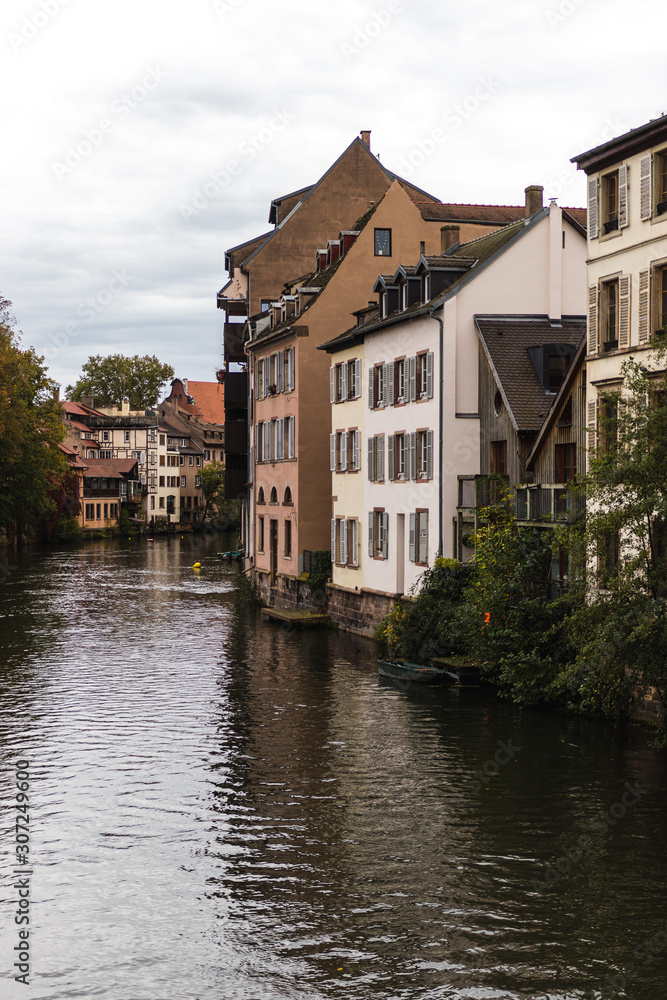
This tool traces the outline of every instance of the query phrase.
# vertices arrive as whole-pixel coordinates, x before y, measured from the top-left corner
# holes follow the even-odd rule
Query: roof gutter
[[[438,476],[438,496],[439,500],[438,513],[438,557],[443,556],[443,469],[444,447],[443,435],[444,419],[444,394],[443,390],[444,374],[444,320],[435,314],[435,307],[431,307],[428,315],[439,323],[439,443]],[[443,308],[441,304],[438,308]]]

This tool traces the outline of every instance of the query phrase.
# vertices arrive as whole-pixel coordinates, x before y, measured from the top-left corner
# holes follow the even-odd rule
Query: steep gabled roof
[[[204,382],[188,380],[187,387],[189,395],[194,399],[196,411],[206,422],[224,424],[224,386],[217,382]]]
[[[547,316],[481,316],[474,316],[481,345],[516,430],[520,433],[538,433],[553,404],[556,394],[545,390],[528,352],[530,348],[556,343],[578,348],[585,335],[586,317],[563,317],[560,325],[553,325]]]
[[[121,479],[132,471],[138,464],[138,459],[108,459],[86,458],[86,462],[89,474],[86,478],[114,478]]]
[[[525,205],[515,206],[417,202],[424,221],[439,221],[455,223],[475,223],[489,225],[506,225],[523,219],[525,215]]]

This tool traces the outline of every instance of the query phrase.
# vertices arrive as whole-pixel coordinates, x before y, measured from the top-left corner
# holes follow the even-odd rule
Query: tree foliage
[[[204,508],[201,521],[211,518],[224,511],[225,502],[224,491],[224,479],[225,467],[223,463],[217,461],[206,464],[201,470],[201,488],[204,500]]]
[[[111,406],[120,404],[123,398],[129,398],[131,410],[142,410],[155,405],[166,383],[174,377],[174,370],[170,365],[164,364],[155,356],[136,356],[131,357],[117,354],[104,357],[100,355],[90,356],[83,366],[81,375],[75,384],[66,388],[67,398],[79,402],[82,396],[92,396],[97,406]]]
[[[11,538],[19,539],[27,531],[53,521],[68,473],[67,465],[58,445],[64,435],[60,405],[55,397],[56,384],[48,376],[42,358],[31,348],[21,348],[19,335],[14,330],[10,302],[0,297],[0,484],[0,525]]]
[[[587,709],[618,717],[627,709],[634,697],[654,686],[663,698],[667,692],[667,668],[664,655],[667,630],[667,378],[665,371],[667,349],[660,347],[641,365],[632,357],[621,366],[622,386],[602,397],[597,440],[589,458],[589,471],[581,486],[588,498],[585,526],[569,530],[564,540],[576,558],[572,592],[577,600],[567,626],[575,654],[561,677],[561,685]]]

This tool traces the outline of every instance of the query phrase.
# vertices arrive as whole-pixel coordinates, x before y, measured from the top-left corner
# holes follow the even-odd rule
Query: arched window
[[[285,488],[283,504],[286,505],[292,505],[293,503],[291,490],[289,486]]]
[[[265,504],[265,499],[263,487],[260,487],[258,493],[257,501],[258,505],[261,504]]]
[[[277,504],[278,502],[278,496],[276,487],[275,486],[271,489],[270,498],[270,503],[273,504]]]

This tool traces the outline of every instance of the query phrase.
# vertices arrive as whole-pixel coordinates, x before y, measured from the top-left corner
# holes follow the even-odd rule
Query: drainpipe
[[[444,341],[444,326],[443,319],[435,313],[435,307],[431,307],[428,314],[439,323],[439,451],[438,474],[438,497],[439,501],[438,514],[438,556],[443,556],[443,459],[444,445],[443,436],[444,414],[444,361],[443,357]],[[444,305],[440,305],[439,309],[444,309]]]

